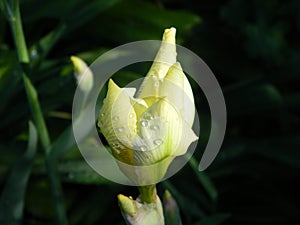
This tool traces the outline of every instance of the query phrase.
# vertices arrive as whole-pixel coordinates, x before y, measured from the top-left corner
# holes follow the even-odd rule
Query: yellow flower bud
[[[156,196],[156,200],[154,202],[150,203],[142,203],[140,198],[133,200],[133,199],[120,194],[118,196],[118,201],[123,215],[127,223],[127,224],[136,225],[141,225],[139,224],[147,225],[151,225],[155,224],[164,225],[164,219],[162,205],[160,200],[158,196]]]
[[[74,74],[78,85],[80,89],[84,92],[88,92],[92,89],[93,83],[93,75],[91,71],[84,61],[78,57],[74,56],[71,56],[71,60],[73,64],[74,68]]]
[[[117,160],[119,166],[123,173],[137,185],[153,184],[158,182],[164,177],[169,165],[176,156],[185,154],[190,144],[198,138],[191,128],[194,121],[195,110],[193,94],[191,87],[181,67],[179,62],[176,62],[175,28],[165,29],[162,43],[155,59],[136,96],[134,98],[135,88],[120,88],[111,79],[109,82],[107,95],[99,114],[98,125],[101,131],[111,147],[112,153]]]

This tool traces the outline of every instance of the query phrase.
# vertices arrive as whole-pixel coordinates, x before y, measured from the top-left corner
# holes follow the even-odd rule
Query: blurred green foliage
[[[117,205],[116,194],[123,193],[137,196],[137,191],[132,188],[112,183],[99,176],[85,163],[76,147],[70,126],[73,96],[76,86],[69,57],[76,54],[90,63],[102,53],[109,49],[128,42],[149,39],[160,39],[163,29],[172,26],[177,27],[178,43],[197,53],[211,67],[224,91],[228,113],[228,128],[223,147],[213,164],[203,173],[198,173],[197,166],[209,135],[210,121],[208,105],[199,87],[193,84],[201,125],[201,136],[194,158],[177,175],[157,186],[160,194],[167,188],[178,202],[183,223],[192,225],[245,224],[299,224],[299,198],[300,140],[299,130],[300,120],[299,66],[300,58],[300,0],[281,0],[226,0],[204,1],[162,0],[153,1],[121,0],[93,0],[89,1],[79,0],[60,1],[24,0],[21,4],[21,12],[26,39],[31,59],[29,76],[37,91],[51,139],[50,159],[57,161],[57,168],[63,191],[63,198],[69,224],[124,224]],[[0,14],[0,131],[0,183],[1,187],[0,210],[0,224],[55,224],[55,211],[52,203],[51,192],[40,143],[35,151],[36,130],[32,124],[28,132],[28,121],[32,118],[26,98],[21,69],[18,61],[12,36],[4,15]],[[128,67],[117,76],[118,83],[124,85],[129,81],[143,76],[148,66]]]

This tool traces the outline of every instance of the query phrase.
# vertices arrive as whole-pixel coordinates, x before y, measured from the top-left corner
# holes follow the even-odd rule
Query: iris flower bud
[[[194,121],[195,111],[194,98],[190,84],[181,67],[180,63],[176,61],[175,28],[171,28],[165,30],[160,48],[152,65],[139,90],[135,96],[136,88],[120,88],[113,80],[109,80],[107,95],[99,114],[98,123],[100,130],[108,142],[111,148],[111,152],[116,159],[120,168],[125,175],[137,185],[141,186],[158,183],[164,177],[169,166],[175,157],[185,154],[190,144],[198,138],[191,128]]]
[[[72,62],[74,67],[74,74],[78,85],[80,89],[84,92],[88,92],[92,89],[93,83],[93,75],[91,71],[84,61],[78,57],[74,56],[72,56],[71,59]]]

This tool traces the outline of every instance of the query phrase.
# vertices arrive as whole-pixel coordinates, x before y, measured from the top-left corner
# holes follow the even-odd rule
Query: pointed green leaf
[[[223,224],[223,222],[227,220],[230,216],[230,214],[222,213],[218,213],[220,214],[217,214],[205,217],[205,218],[198,222],[193,225],[218,225]]]
[[[29,137],[28,146],[26,152],[20,160],[15,166],[12,171],[4,187],[0,200],[0,224],[7,224],[16,225],[21,224],[23,214],[24,200],[27,184],[30,174],[37,147],[37,132],[35,127],[32,122],[29,122]]]
[[[167,189],[164,194],[163,204],[164,212],[165,219],[166,225],[182,225],[179,209],[177,204],[175,200],[171,194]]]
[[[198,169],[198,163],[194,157],[191,157],[189,161],[190,166],[192,167],[196,174],[200,183],[201,183],[203,187],[206,191],[207,193],[213,201],[216,201],[218,196],[218,193],[216,188],[211,180],[206,174],[204,171],[200,172]]]

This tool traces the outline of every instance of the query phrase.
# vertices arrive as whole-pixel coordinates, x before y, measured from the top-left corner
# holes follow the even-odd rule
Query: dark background
[[[72,101],[76,85],[70,60],[70,55],[76,55],[90,63],[105,51],[128,42],[153,39],[159,40],[165,28],[173,26],[177,28],[177,43],[190,49],[202,58],[213,71],[221,86],[225,97],[228,115],[228,124],[224,143],[215,161],[204,173],[198,173],[197,166],[209,135],[210,118],[206,100],[192,80],[197,108],[200,113],[201,135],[193,163],[185,165],[184,169],[167,181],[158,185],[159,195],[167,188],[173,195],[180,207],[183,224],[200,225],[234,224],[253,225],[300,224],[299,192],[300,142],[299,127],[300,95],[299,91],[300,33],[300,0],[280,0],[179,1],[165,0],[160,1],[98,0],[49,1],[25,0],[20,2],[26,40],[32,60],[30,77],[38,91],[41,105],[53,143],[71,123]],[[63,189],[65,206],[69,224],[124,224],[115,196],[119,193],[136,197],[138,193],[135,188],[112,183],[94,173],[81,157],[77,147],[68,148],[63,143],[57,154],[57,168]],[[28,120],[32,119],[25,94],[11,33],[4,16],[0,15],[0,191],[4,188],[12,169],[25,151],[28,138]],[[19,185],[10,194],[12,199],[22,190],[26,190],[24,197],[18,200],[24,204],[23,224],[55,224],[55,215],[42,152],[39,147],[34,161],[31,175],[27,184]],[[121,86],[136,78],[143,77],[149,65],[137,67],[128,67],[115,76],[116,81]],[[0,204],[7,198],[2,192]],[[17,180],[23,179],[17,175]]]

